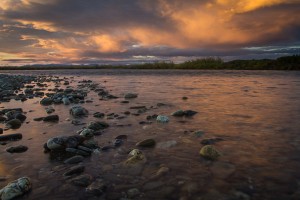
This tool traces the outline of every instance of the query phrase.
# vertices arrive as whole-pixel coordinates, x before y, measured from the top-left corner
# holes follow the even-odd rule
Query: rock
[[[201,144],[205,145],[209,145],[217,143],[215,142],[223,141],[223,139],[218,137],[214,137],[216,138],[207,138],[202,140],[201,143]]]
[[[113,143],[114,147],[116,147],[120,146],[123,142],[123,140],[119,139],[115,139],[115,141]]]
[[[101,195],[106,191],[107,187],[103,180],[101,179],[96,179],[95,181],[86,188],[86,192],[89,194],[99,196]]]
[[[63,174],[63,176],[71,176],[75,174],[79,174],[83,172],[85,168],[84,166],[80,165],[72,167],[68,170],[68,171]]]
[[[24,152],[28,150],[28,147],[27,146],[19,145],[20,146],[10,147],[5,150],[10,153],[20,153]]]
[[[71,148],[66,148],[65,151],[68,152],[83,156],[90,156],[90,153],[79,149]]]
[[[2,116],[0,116],[0,122],[6,121],[8,119],[6,117]]]
[[[181,100],[187,100],[189,98],[185,96],[181,98],[183,99]]]
[[[165,123],[169,122],[169,118],[167,116],[159,115],[158,115],[156,119],[156,121],[161,123]]]
[[[179,110],[174,112],[170,115],[177,117],[181,117],[185,115],[185,112],[183,110]]]
[[[66,164],[76,164],[82,162],[84,159],[84,157],[79,155],[75,155],[77,156],[74,156],[70,158],[69,158],[63,162]]]
[[[135,165],[141,163],[145,163],[146,161],[146,159],[144,155],[141,151],[137,149],[133,149],[129,154],[129,156],[132,156],[125,161],[125,165],[129,166],[131,165]]]
[[[90,122],[87,127],[88,128],[93,130],[96,131],[107,128],[110,127],[108,126],[110,125],[105,122]]]
[[[84,128],[80,133],[80,135],[84,137],[85,138],[92,138],[94,135],[94,130],[88,128]]]
[[[83,143],[83,145],[87,147],[92,149],[96,149],[99,148],[98,143],[93,137],[89,139],[86,139]]]
[[[31,183],[29,178],[27,177],[23,177],[11,182],[6,186],[0,190],[0,199],[3,200],[9,200],[14,199],[14,198],[22,195],[28,192],[31,188]]]
[[[93,150],[87,147],[79,145],[77,148],[80,150],[90,153],[94,152],[93,151]]]
[[[194,136],[198,137],[202,137],[205,133],[204,131],[197,131],[193,133],[196,135]]]
[[[20,113],[16,113],[14,117],[16,119],[21,120],[19,121],[24,122],[26,119],[27,118],[24,114]]]
[[[0,141],[13,141],[22,139],[22,134],[20,133],[14,133],[16,134],[2,135],[0,137]]]
[[[0,128],[0,134],[3,134],[3,130],[4,129]]]
[[[114,138],[116,139],[123,140],[127,140],[127,135],[118,135],[118,136]]]
[[[102,118],[106,115],[105,114],[100,112],[97,112],[93,114],[93,117],[98,118]]]
[[[37,117],[39,118],[35,118],[32,120],[37,121],[41,121],[45,118],[43,117]]]
[[[200,153],[201,156],[207,159],[214,160],[215,160],[221,155],[218,150],[216,150],[214,146],[210,145],[206,145],[202,147],[199,153]]]
[[[69,99],[70,98],[64,97],[62,100],[63,104],[65,105],[69,105],[71,103]]]
[[[55,138],[50,138],[47,142],[47,148],[49,148],[51,150],[57,150],[64,149],[65,147],[66,137],[53,137]]]
[[[231,175],[235,172],[236,168],[233,164],[228,163],[224,162],[215,162],[210,168],[210,170],[213,174],[214,177],[224,179],[228,178]]]
[[[47,97],[48,98],[43,98],[40,102],[40,104],[44,106],[48,106],[52,104],[53,102],[53,100],[51,98]]]
[[[153,173],[149,179],[152,180],[157,179],[166,174],[171,170],[167,167],[163,165],[159,168],[158,172],[157,170],[154,174]]]
[[[148,139],[141,141],[136,144],[136,146],[141,147],[154,147],[156,143],[154,139]]]
[[[127,196],[130,198],[133,198],[139,195],[140,193],[140,191],[136,188],[131,188],[133,189],[129,189],[127,192]]]
[[[50,114],[56,111],[55,110],[53,107],[50,106],[45,109],[48,115],[49,114]]]
[[[43,118],[44,123],[45,122],[55,122],[59,121],[59,116],[57,115],[50,115]]]
[[[157,148],[163,149],[167,149],[173,147],[177,145],[177,141],[173,140],[169,140],[171,141],[161,142],[156,145]]]
[[[137,98],[138,96],[138,94],[134,93],[126,93],[124,96],[125,99]]]
[[[88,174],[84,174],[79,176],[78,176],[70,180],[70,182],[74,185],[84,187],[86,187],[91,184],[92,180],[92,176]]]
[[[20,120],[16,119],[13,119],[11,120],[6,123],[6,127],[13,129],[17,129],[21,127],[22,123]]]
[[[198,112],[191,110],[185,110],[184,113],[184,115],[190,117],[198,113]]]
[[[88,110],[87,110],[84,108],[80,106],[73,106],[70,110],[70,114],[75,117],[77,117],[84,116],[88,114]]]

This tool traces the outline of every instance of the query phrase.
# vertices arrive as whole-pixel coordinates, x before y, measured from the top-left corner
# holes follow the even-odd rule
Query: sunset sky
[[[116,62],[122,62],[126,63],[159,60],[171,60],[177,62],[188,60],[200,57],[217,56],[227,60],[235,59],[264,58],[275,58],[281,56],[296,54],[300,52],[300,0],[0,0],[0,65],[48,64],[52,63],[73,64]]]

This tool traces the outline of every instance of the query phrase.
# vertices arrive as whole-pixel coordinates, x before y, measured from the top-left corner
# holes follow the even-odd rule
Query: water
[[[13,71],[4,73],[41,74],[49,74],[74,78],[73,84],[82,79],[89,79],[101,84],[110,90],[111,94],[121,97],[127,92],[134,92],[139,94],[138,98],[131,100],[129,104],[121,104],[122,98],[105,101],[100,100],[96,93],[90,92],[87,98],[94,101],[83,105],[91,114],[81,121],[88,122],[97,120],[91,115],[95,112],[115,113],[123,116],[125,111],[136,112],[128,107],[141,105],[151,109],[138,116],[130,115],[123,119],[104,120],[111,125],[97,140],[101,146],[108,145],[117,135],[128,134],[128,140],[119,148],[93,155],[84,160],[85,172],[96,178],[102,178],[107,182],[108,188],[104,199],[118,199],[124,196],[128,189],[138,188],[141,194],[133,199],[277,199],[300,199],[300,132],[300,72],[258,71],[216,71],[120,70],[58,70],[56,71]],[[7,176],[7,181],[0,182],[0,187],[6,186],[7,182],[28,175],[33,181],[33,191],[20,199],[84,199],[85,189],[71,185],[62,175],[68,166],[57,160],[51,160],[49,154],[43,154],[43,144],[51,137],[59,135],[73,135],[85,125],[75,126],[65,119],[71,118],[68,111],[71,106],[53,105],[60,118],[59,123],[34,122],[32,118],[46,116],[44,108],[38,103],[39,99],[33,99],[22,103],[14,101],[0,104],[4,108],[22,107],[24,111],[34,110],[26,115],[28,124],[23,124],[21,128],[15,131],[7,130],[5,134],[19,132],[23,133],[23,139],[0,147],[0,176]],[[148,138],[154,138],[158,144],[155,148],[141,149],[148,161],[140,170],[131,170],[119,164],[127,159],[127,152],[135,147],[135,143]],[[207,161],[199,155],[202,138],[220,137],[225,140],[213,145],[223,154],[217,161]],[[167,124],[155,123],[143,125],[138,123],[146,120],[146,116],[153,114],[168,115],[171,121]],[[191,118],[178,118],[170,116],[170,113],[180,109],[190,109],[200,112]],[[27,152],[19,154],[8,154],[5,149],[20,144],[30,147]],[[150,179],[161,166],[167,166],[170,170],[164,175],[155,179]],[[160,148],[166,141],[175,145],[168,148]],[[198,138],[193,132],[203,130],[204,135]],[[183,95],[189,98],[183,101]],[[156,105],[163,102],[165,106]],[[1,129],[5,124],[0,124]]]

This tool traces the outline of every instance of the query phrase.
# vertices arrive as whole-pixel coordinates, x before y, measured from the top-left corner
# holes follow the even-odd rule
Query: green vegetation
[[[96,66],[74,65],[68,66],[33,66],[11,67],[0,67],[0,70],[41,70],[64,69],[197,69],[218,70],[222,70],[226,69],[231,70],[300,70],[300,55],[289,56],[281,57],[275,60],[268,59],[256,60],[236,60],[225,62],[221,59],[212,57],[187,61],[183,63],[177,64],[170,62],[160,62],[140,64],[136,65],[122,66],[114,66],[110,65]]]

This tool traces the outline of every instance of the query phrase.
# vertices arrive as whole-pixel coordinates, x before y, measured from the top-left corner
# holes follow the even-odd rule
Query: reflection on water
[[[92,113],[97,112],[114,113],[121,115],[132,106],[141,105],[154,108],[138,116],[130,115],[123,119],[105,120],[112,126],[96,138],[101,146],[108,145],[117,135],[128,134],[128,140],[120,148],[96,154],[85,160],[86,173],[105,179],[110,185],[106,199],[118,199],[129,189],[138,187],[142,196],[135,199],[278,199],[300,199],[300,184],[300,135],[300,106],[299,101],[300,95],[299,72],[277,72],[183,71],[132,71],[93,70],[85,72],[80,70],[75,71],[63,70],[64,71],[21,72],[24,73],[37,73],[56,74],[62,76],[74,76],[75,80],[90,79],[105,86],[114,95],[122,97],[126,92],[134,92],[140,94],[137,99],[130,100],[130,104],[121,104],[122,99],[100,101],[96,93],[90,92],[88,96],[94,102],[83,104],[92,114],[81,120],[87,122],[94,120]],[[84,189],[69,185],[62,175],[66,167],[60,161],[50,160],[49,155],[43,153],[43,145],[48,138],[60,135],[72,135],[83,126],[74,126],[66,119],[70,118],[68,110],[70,106],[54,105],[56,112],[60,117],[59,123],[51,124],[33,121],[35,117],[45,116],[45,111],[35,98],[24,102],[1,103],[4,108],[22,107],[27,113],[27,122],[17,132],[23,133],[23,140],[0,147],[0,176],[8,176],[8,181],[27,175],[32,178],[34,187],[31,193],[23,199],[75,199],[83,197]],[[127,159],[127,151],[135,147],[135,142],[152,137],[159,145],[152,149],[142,149],[148,161],[140,170],[130,170],[118,164]],[[220,137],[225,140],[214,144],[223,154],[217,161],[211,162],[200,158],[199,153],[202,138]],[[171,120],[168,124],[153,124],[139,125],[139,121],[145,121],[147,116],[154,114],[169,115]],[[171,118],[170,113],[180,109],[190,109],[200,112],[192,118]],[[26,145],[30,150],[21,154],[10,154],[4,151],[6,147],[19,144]],[[159,169],[161,165],[167,166],[170,170],[166,175],[154,180],[148,178]],[[205,131],[203,137],[197,137],[193,132],[199,130]],[[172,147],[160,148],[165,144],[169,144],[173,142]],[[157,103],[163,103],[167,106],[157,107]],[[4,186],[8,182],[0,182],[0,187]],[[189,98],[182,101],[183,95]],[[5,133],[16,133],[10,130]],[[5,126],[0,124],[1,129]]]

